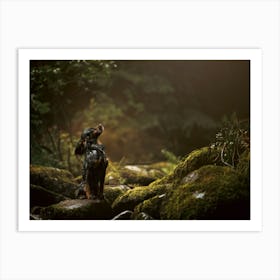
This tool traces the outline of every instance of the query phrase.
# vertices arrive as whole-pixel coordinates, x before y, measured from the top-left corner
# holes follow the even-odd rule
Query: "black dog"
[[[108,165],[108,161],[105,154],[103,145],[98,144],[97,140],[104,130],[104,128],[100,123],[97,127],[85,129],[81,135],[81,137],[75,148],[75,155],[85,155],[83,165],[82,174],[83,180],[77,194],[78,197],[85,195],[89,199],[104,199],[103,191],[104,189],[104,184],[106,169]]]

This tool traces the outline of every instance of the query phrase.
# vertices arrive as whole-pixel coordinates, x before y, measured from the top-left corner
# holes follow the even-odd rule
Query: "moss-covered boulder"
[[[115,200],[112,206],[113,209],[115,213],[119,213],[126,210],[133,210],[135,206],[147,199],[148,199],[157,195],[160,195],[166,192],[167,189],[171,187],[172,186],[169,184],[164,185],[146,186],[136,187],[126,192]]]
[[[208,147],[203,147],[203,148],[192,151],[183,161],[178,164],[173,173],[173,178],[177,180],[185,176],[189,173],[203,166],[211,164],[214,164],[215,160],[217,157],[217,151]]]
[[[30,165],[30,182],[31,184],[43,187],[48,190],[71,198],[75,198],[75,192],[78,188],[77,184],[74,180],[73,175],[67,170],[50,167],[40,166]]]
[[[39,216],[43,219],[52,220],[103,220],[112,219],[113,216],[111,206],[104,200],[101,201],[97,200],[91,200],[86,199],[82,200],[66,200],[61,202],[57,204],[52,205],[42,209]]]
[[[163,202],[166,195],[166,193],[164,193],[160,195],[157,195],[149,199],[144,200],[143,202],[139,204],[135,207],[133,215],[133,219],[138,219],[143,216],[143,213],[145,213],[154,219],[160,219],[160,210],[162,202]]]
[[[241,182],[238,173],[231,168],[211,165],[207,165],[186,175],[187,176],[180,177],[173,189],[168,192],[160,206],[160,219],[170,219],[174,220],[189,219],[211,220],[250,219],[250,193],[249,186]]]
[[[128,186],[124,185],[120,185],[118,186],[105,186],[104,189],[104,196],[106,201],[111,205],[112,205],[115,199],[121,195],[122,195],[127,191],[131,189]]]
[[[115,164],[112,164],[113,167],[107,171],[106,178],[105,180],[106,184],[113,185],[125,184],[132,185],[140,185],[144,186],[148,185],[152,182],[164,176],[164,172],[159,168],[154,167],[157,165],[128,165],[120,166],[113,168]]]
[[[70,199],[65,196],[62,195],[51,191],[44,188],[40,186],[34,185],[30,185],[30,208],[32,208],[35,206],[48,206],[52,204],[55,204],[63,200]]]
[[[181,161],[171,173],[153,182],[151,185],[174,184],[178,183],[178,182],[181,178],[186,176],[189,173],[205,165],[213,164],[218,165],[221,163],[217,161],[218,151],[209,147],[204,147],[193,151]]]

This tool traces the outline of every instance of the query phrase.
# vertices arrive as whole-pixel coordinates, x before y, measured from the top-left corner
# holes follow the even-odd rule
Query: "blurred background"
[[[74,148],[83,130],[88,127],[94,127],[101,122],[106,129],[99,139],[106,146],[106,152],[111,161],[115,162],[124,161],[129,164],[144,164],[162,161],[166,159],[182,157],[197,148],[209,145],[213,141],[223,119],[229,116],[233,116],[242,122],[250,120],[250,61],[233,61],[229,60],[219,61],[192,61],[188,60],[172,61],[100,61],[84,61],[74,60],[64,61],[44,60],[40,61],[34,60],[30,63],[30,140],[31,164],[37,164],[65,168],[78,176],[81,168],[81,161],[74,156]]]

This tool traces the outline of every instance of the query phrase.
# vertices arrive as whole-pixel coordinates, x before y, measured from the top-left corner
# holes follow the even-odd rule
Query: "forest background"
[[[105,130],[100,139],[106,148],[106,152],[111,161],[133,164],[144,164],[157,162],[173,158],[183,157],[193,150],[213,143],[217,137],[217,133],[228,116],[240,122],[249,122],[250,116],[250,62],[245,60],[241,61],[151,61],[135,60],[131,61],[71,60],[67,61],[47,60],[32,60],[30,64],[30,133],[31,163],[68,169],[75,175],[80,175],[81,161],[74,156],[74,148],[84,128],[93,127],[100,123],[105,126]]]

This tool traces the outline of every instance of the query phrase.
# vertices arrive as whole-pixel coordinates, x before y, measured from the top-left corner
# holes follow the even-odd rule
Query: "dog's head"
[[[104,126],[101,124],[100,124],[96,127],[92,128],[88,128],[84,130],[81,136],[81,139],[86,140],[92,139],[96,139],[101,135],[104,130]]]

